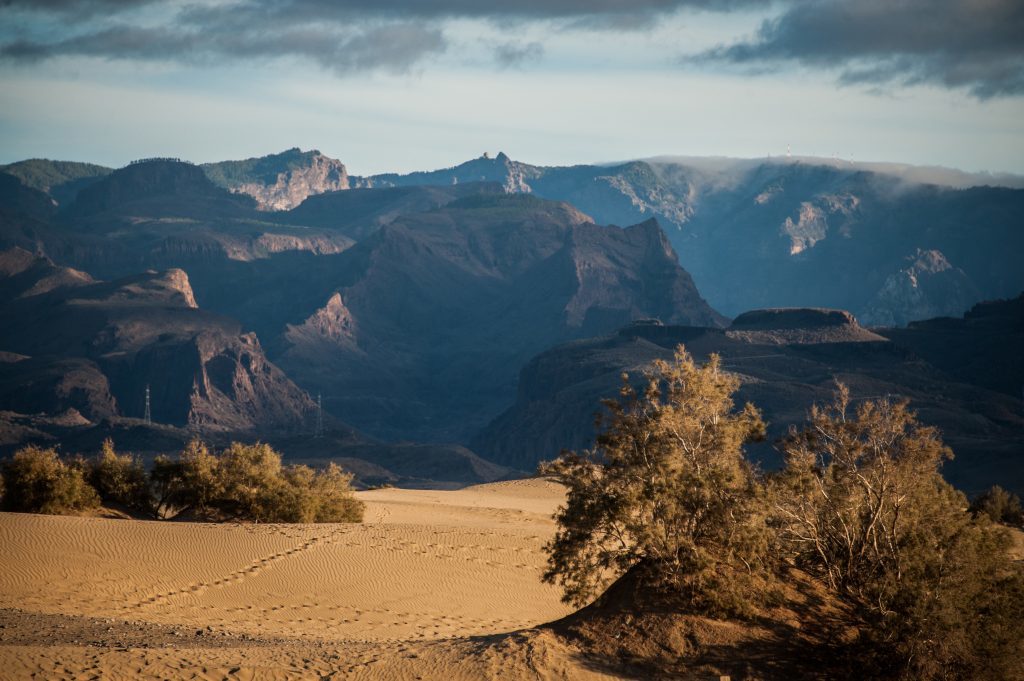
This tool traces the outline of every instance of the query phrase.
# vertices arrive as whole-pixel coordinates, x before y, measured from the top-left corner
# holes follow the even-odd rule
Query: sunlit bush
[[[28,446],[15,453],[12,459],[4,462],[2,466],[4,489],[2,508],[8,511],[30,512],[50,514],[69,514],[96,507],[100,502],[96,492],[86,481],[82,470],[61,460],[54,449]]]

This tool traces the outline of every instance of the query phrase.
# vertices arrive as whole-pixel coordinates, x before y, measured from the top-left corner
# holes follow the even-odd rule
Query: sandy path
[[[343,671],[337,678],[482,678],[521,665],[552,671],[572,662],[548,633],[501,636],[567,615],[556,589],[539,581],[545,560],[541,547],[555,529],[550,516],[564,496],[560,487],[544,480],[525,480],[447,491],[385,489],[358,493],[367,505],[366,522],[356,525],[221,525],[8,514],[0,514],[0,605],[23,618],[35,616],[38,635],[25,636],[26,620],[15,618],[0,634],[0,668],[43,678],[230,678],[326,678]],[[65,625],[42,625],[43,615],[80,616],[88,633],[70,640]],[[129,642],[101,639],[105,623],[110,631],[128,622],[139,631]]]

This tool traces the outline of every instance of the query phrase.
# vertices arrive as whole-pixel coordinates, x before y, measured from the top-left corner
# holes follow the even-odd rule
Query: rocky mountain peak
[[[233,192],[247,195],[255,199],[258,209],[266,211],[280,211],[289,210],[301,204],[307,197],[327,192],[350,189],[351,183],[346,167],[339,161],[324,155],[318,150],[303,151],[297,147],[280,153],[238,161],[228,161],[203,165],[203,169],[213,182]]]
[[[982,297],[980,290],[964,271],[952,265],[940,250],[919,248],[904,259],[906,266],[889,275],[881,288],[861,313],[861,317],[867,323],[874,326],[902,326],[912,320],[961,315]]]

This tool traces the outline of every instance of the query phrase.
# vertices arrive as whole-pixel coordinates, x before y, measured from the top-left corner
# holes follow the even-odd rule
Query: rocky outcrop
[[[306,353],[314,361],[317,354],[324,352],[329,352],[331,348],[342,350],[355,350],[358,346],[356,338],[356,322],[351,312],[345,305],[340,294],[336,292],[328,300],[325,306],[319,309],[300,325],[287,325],[284,335],[287,344],[298,352]]]
[[[346,168],[340,161],[323,155],[317,150],[305,152],[295,148],[282,153],[239,161],[228,161],[204,165],[203,169],[214,182],[231,191],[251,196],[256,202],[257,209],[265,211],[284,211],[297,207],[308,197],[328,192],[350,189],[350,180]]]
[[[312,400],[267,359],[255,335],[241,333],[237,323],[199,309],[185,271],[149,272],[113,282],[76,281],[77,285],[38,291],[40,282],[59,280],[63,269],[42,257],[27,261],[22,253],[0,255],[0,263],[21,263],[4,269],[17,273],[0,279],[0,291],[15,285],[36,293],[0,301],[0,315],[21,322],[0,327],[0,347],[10,356],[26,355],[21,361],[5,363],[0,370],[0,408],[23,413],[46,412],[52,414],[73,407],[92,420],[116,417],[143,417],[146,388],[150,388],[152,417],[158,422],[195,428],[200,431],[267,432],[305,428],[314,408]]]
[[[919,250],[906,259],[907,265],[889,276],[876,295],[859,315],[868,325],[889,327],[902,326],[912,321],[944,316],[960,316],[982,297],[980,290],[961,269],[953,267],[939,250]]]
[[[51,415],[60,414],[72,409],[87,421],[96,422],[117,416],[119,412],[117,402],[111,391],[108,379],[102,372],[96,362],[85,359],[25,358],[16,363],[0,362],[0,410],[28,414],[41,413]]]

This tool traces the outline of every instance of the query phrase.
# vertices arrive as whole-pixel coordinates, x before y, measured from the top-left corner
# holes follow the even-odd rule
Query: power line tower
[[[315,429],[315,437],[321,437],[323,434],[323,421],[322,398],[322,394],[318,392],[317,401],[317,409]]]
[[[145,392],[145,400],[144,421],[148,424],[152,424],[151,409],[151,402],[150,385],[146,383]]]

